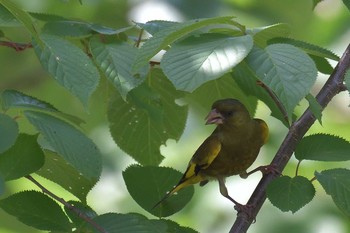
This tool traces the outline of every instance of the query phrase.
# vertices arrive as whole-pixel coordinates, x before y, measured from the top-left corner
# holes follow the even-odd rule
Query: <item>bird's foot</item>
[[[264,174],[262,175],[271,174],[271,173],[275,176],[280,176],[281,174],[281,172],[279,171],[277,166],[272,164],[271,166],[271,164],[269,165],[260,166],[256,168],[249,172],[243,172],[240,174],[239,175],[240,177],[245,179],[252,174],[258,171],[260,171]]]

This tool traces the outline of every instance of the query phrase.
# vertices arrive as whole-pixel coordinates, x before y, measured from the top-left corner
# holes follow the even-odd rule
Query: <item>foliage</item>
[[[314,115],[321,122],[322,110],[315,97],[310,94],[319,72],[330,74],[333,69],[327,59],[338,61],[339,57],[327,49],[288,37],[290,30],[286,24],[276,24],[264,27],[248,28],[231,16],[195,19],[183,22],[151,21],[117,29],[53,15],[44,15],[26,12],[10,1],[0,0],[0,27],[23,27],[33,40],[24,45],[13,41],[12,47],[17,50],[31,49],[43,67],[56,81],[88,110],[90,97],[105,79],[112,85],[108,92],[107,116],[111,134],[117,145],[137,162],[123,171],[123,177],[131,197],[145,210],[158,217],[167,217],[181,210],[192,199],[193,187],[184,189],[156,209],[151,208],[180,178],[181,174],[173,169],[159,166],[164,158],[159,149],[169,139],[179,140],[184,131],[188,112],[194,102],[201,102],[207,109],[213,100],[229,97],[239,98],[253,115],[258,99],[271,109],[271,115],[288,127],[299,117],[294,108],[306,98]],[[114,232],[196,232],[172,221],[161,219],[149,219],[140,214],[105,213],[99,214],[88,206],[86,197],[94,185],[99,181],[102,170],[102,155],[96,145],[81,128],[84,121],[76,116],[60,111],[46,100],[42,100],[16,90],[3,90],[1,94],[2,110],[0,114],[0,195],[4,192],[5,182],[24,177],[36,184],[44,193],[27,190],[13,194],[0,200],[0,207],[23,223],[41,230],[53,231]],[[350,193],[348,177],[350,171],[345,168],[315,172],[315,177],[310,180],[298,174],[294,177],[282,176],[274,180],[267,190],[267,196],[274,205],[283,211],[295,212],[312,200],[315,194],[314,179],[318,181],[346,216],[350,217],[348,201]],[[303,138],[294,153],[299,162],[310,160],[327,162],[349,160],[350,142],[334,135],[316,134]],[[76,196],[80,201],[66,201],[45,188],[32,177],[32,172],[52,181]],[[19,120],[35,127],[36,135],[27,135],[18,125]],[[162,50],[166,52],[159,62],[151,59]],[[151,38],[142,39],[143,30],[151,33]],[[132,34],[136,29],[140,34],[136,39]],[[346,84],[349,89],[349,71],[346,77]],[[17,114],[13,115],[12,109],[18,110]]]

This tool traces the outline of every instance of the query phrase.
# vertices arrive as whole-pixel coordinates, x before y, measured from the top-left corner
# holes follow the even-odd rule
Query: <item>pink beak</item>
[[[206,121],[206,125],[209,124],[223,124],[224,117],[223,119],[223,117],[215,108],[211,110],[205,119]]]

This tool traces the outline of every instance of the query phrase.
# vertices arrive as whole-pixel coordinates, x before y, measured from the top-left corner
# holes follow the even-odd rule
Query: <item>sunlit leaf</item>
[[[259,79],[273,91],[284,106],[288,115],[289,120],[291,120],[294,109],[301,99],[305,97],[309,92],[316,79],[317,74],[317,70],[315,65],[311,58],[306,55],[303,51],[293,46],[285,44],[272,44],[263,49],[255,47],[248,56],[247,59],[249,66],[256,74]]]
[[[173,26],[180,23],[177,22],[160,20],[153,20],[145,23],[140,23],[136,22],[136,25],[140,27],[152,35],[153,35],[158,32],[169,27]]]
[[[137,72],[141,68],[147,64],[150,59],[160,51],[165,48],[172,43],[186,35],[194,31],[206,26],[213,25],[228,24],[226,25],[242,26],[236,22],[232,20],[233,17],[229,16],[227,17],[222,17],[202,19],[198,19],[192,20],[182,23],[175,24],[172,26],[163,29],[156,33],[148,40],[147,40],[139,50],[135,61],[132,67],[132,72]]]
[[[237,37],[233,37],[220,34],[202,34],[204,35],[190,37],[178,43],[174,44],[171,48],[163,57],[161,61],[161,66],[164,72],[174,85],[176,89],[192,92],[201,85],[206,82],[220,77],[231,69],[245,58],[252,48],[253,44],[252,37],[248,35]]]
[[[254,39],[254,44],[262,48],[266,47],[268,43],[269,40],[274,38],[277,37],[285,37],[289,36],[290,32],[290,28],[288,24],[279,23],[277,24],[272,25],[256,28],[248,29],[247,32],[248,34],[252,34]]]

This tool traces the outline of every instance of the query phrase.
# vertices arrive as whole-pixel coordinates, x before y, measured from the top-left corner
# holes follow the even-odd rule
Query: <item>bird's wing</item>
[[[198,183],[207,179],[200,175],[199,171],[207,168],[218,155],[221,149],[221,142],[217,136],[212,135],[206,139],[197,150],[190,161],[186,171],[180,180],[178,184],[163,197],[153,208],[157,207],[158,205],[170,196],[183,188],[188,186],[192,184]]]
[[[221,149],[221,143],[218,138],[212,135],[205,140],[197,150],[193,156],[184,174],[178,184],[174,188],[174,189],[170,191],[171,194],[176,192],[181,189],[189,185],[197,183],[204,180],[205,178],[199,175],[199,171],[208,167],[217,156]]]

